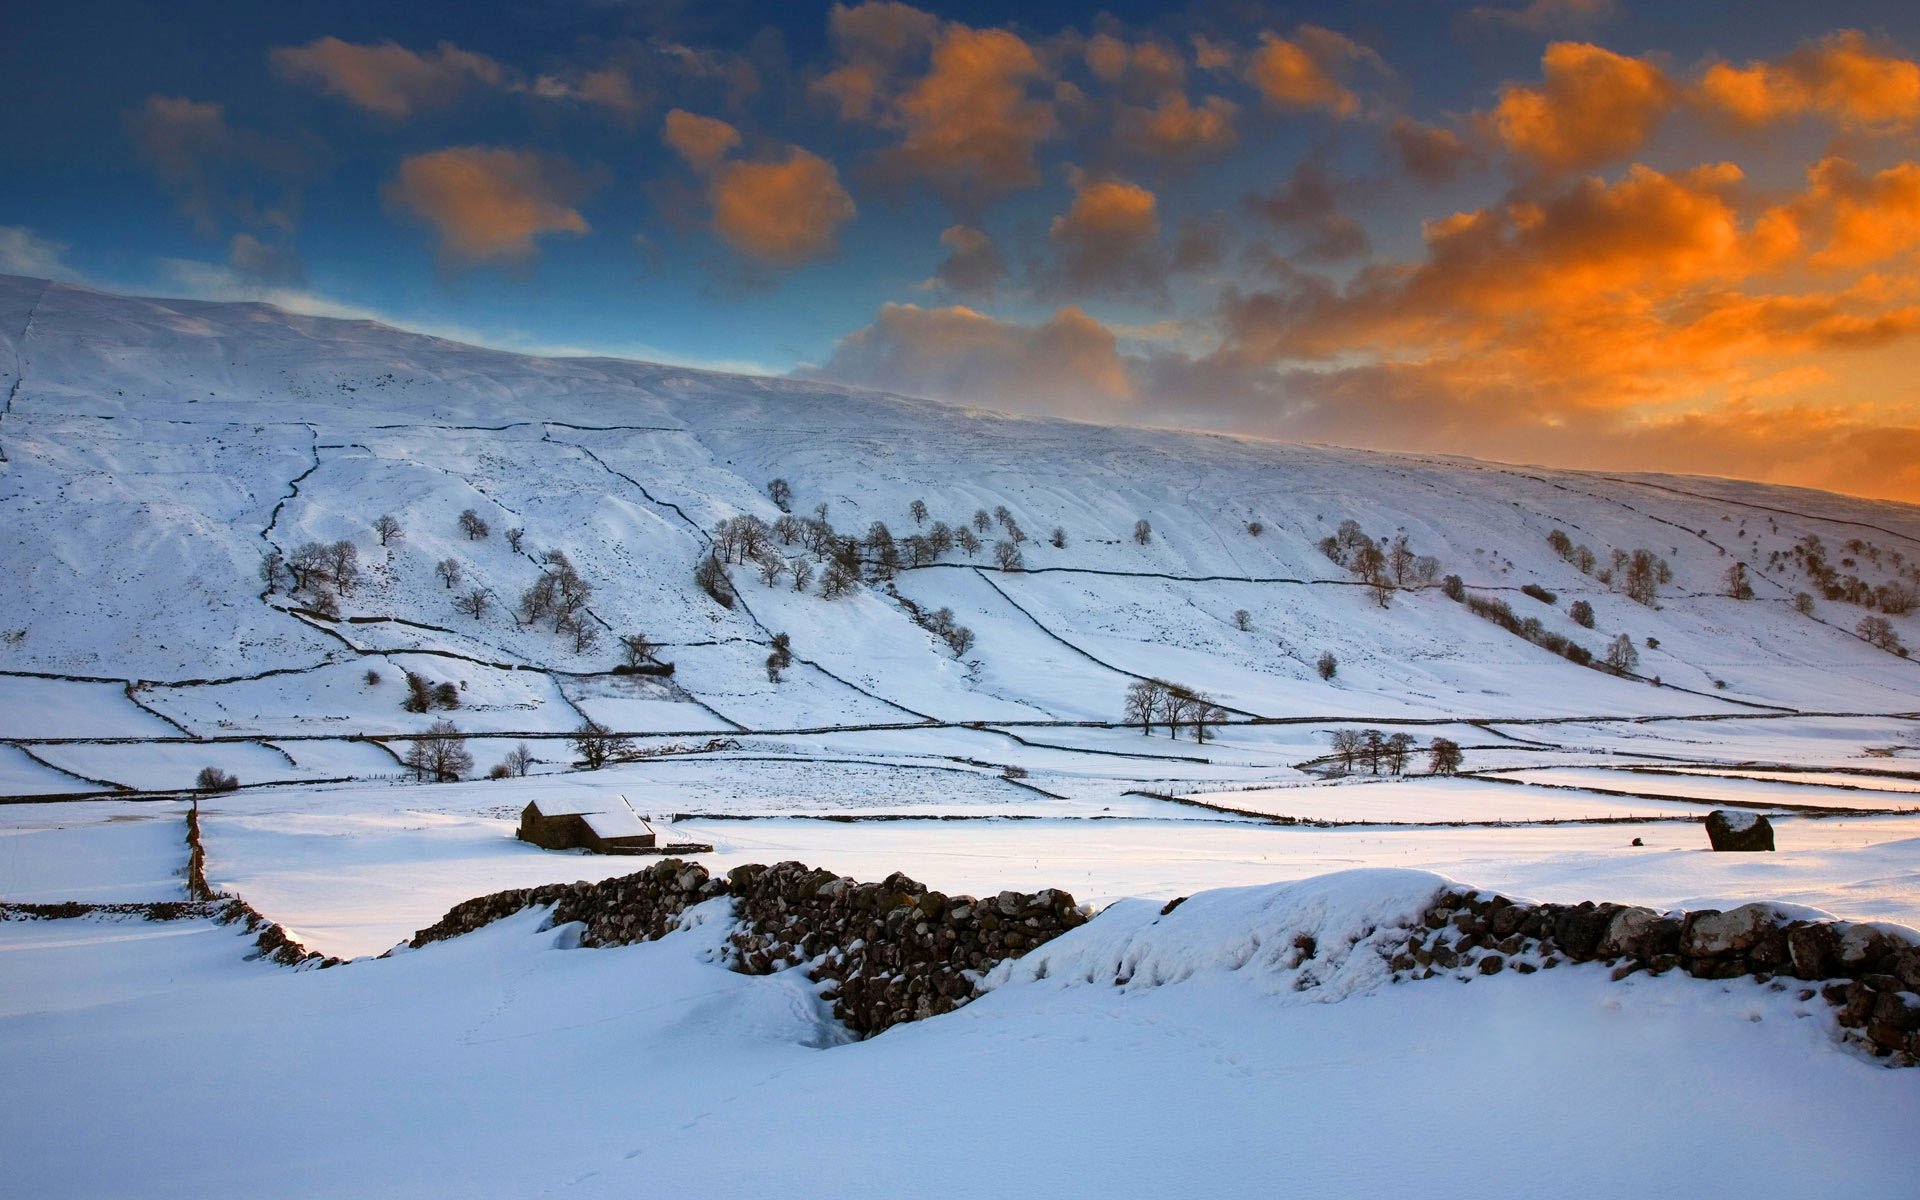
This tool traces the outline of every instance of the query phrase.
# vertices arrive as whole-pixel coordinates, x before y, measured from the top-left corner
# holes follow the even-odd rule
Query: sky
[[[833,5],[597,0],[269,5],[78,2],[16,15],[0,53],[0,270],[147,294],[270,301],[534,353],[614,355],[847,383],[1026,413],[1598,469],[1731,475],[1920,502],[1920,16],[1911,3],[1356,0],[1348,3]]]

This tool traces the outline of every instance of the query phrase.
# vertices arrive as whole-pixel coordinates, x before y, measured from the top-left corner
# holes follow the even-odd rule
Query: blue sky
[[[610,353],[834,378],[1013,409],[1586,465],[1702,469],[1908,496],[1920,480],[1878,446],[1920,447],[1910,328],[1919,301],[1891,282],[1914,266],[1904,188],[1920,114],[1919,21],[1909,4],[1660,4],[1597,0],[1314,4],[829,6],[556,1],[538,4],[71,4],[15,19],[2,55],[0,269],[52,274],[119,290],[272,300],[316,311],[360,314],[512,348]]]

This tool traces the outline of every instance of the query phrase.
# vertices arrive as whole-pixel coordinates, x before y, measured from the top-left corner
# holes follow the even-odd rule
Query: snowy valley
[[[1544,902],[1604,901],[1667,913],[1775,903],[1782,917],[1890,930],[1889,1020],[1919,1028],[1920,864],[1920,509],[1718,478],[1609,475],[1019,417],[813,383],[606,360],[527,357],[258,305],[139,299],[7,275],[0,304],[0,906],[0,1195],[610,1195],[677,1186],[713,1194],[916,1195],[950,1179],[986,1195],[1337,1194],[1572,1195],[1909,1196],[1920,1076],[1840,1025],[1816,975],[1706,978],[1563,961],[1555,970],[1405,978],[1369,948],[1453,884]],[[538,909],[383,958],[460,902],[499,890],[623,877],[653,860],[543,850],[513,837],[523,807],[621,798],[712,873],[789,859],[869,882],[900,872],[945,899],[1064,888],[1092,919],[980,977],[964,1008],[855,1039],[803,961],[757,976],[729,970],[730,899],[704,900],[663,939],[589,950]],[[239,898],[338,968],[276,966],[209,912],[147,921],[138,908],[190,900],[186,817],[194,812],[210,891]],[[1773,854],[1712,853],[1700,822],[1714,808],[1766,815]],[[1551,1121],[1553,1145],[1481,1154],[1452,1129],[1457,1118],[1488,1130]],[[1313,988],[1268,951],[1305,937],[1326,952]],[[107,908],[46,920],[28,909],[70,903]]]

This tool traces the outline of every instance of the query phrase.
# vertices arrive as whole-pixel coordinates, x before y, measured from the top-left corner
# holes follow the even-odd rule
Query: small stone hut
[[[535,800],[523,809],[516,837],[549,850],[582,849],[604,854],[642,854],[656,851],[658,838],[654,827],[637,813],[622,794],[601,798]]]

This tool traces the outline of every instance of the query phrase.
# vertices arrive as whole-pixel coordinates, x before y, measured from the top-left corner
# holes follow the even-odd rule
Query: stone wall
[[[1819,998],[1836,1007],[1844,1039],[1897,1066],[1920,1063],[1920,944],[1898,929],[1870,924],[1802,919],[1774,905],[1749,904],[1733,909],[1664,914],[1648,908],[1589,902],[1573,905],[1520,903],[1492,893],[1448,890],[1424,913],[1423,924],[1390,961],[1398,979],[1424,979],[1444,974],[1467,979],[1510,969],[1527,974],[1568,962],[1599,962],[1612,966],[1616,981],[1642,970],[1656,975],[1677,969],[1702,979],[1749,978],[1783,990],[1798,983],[1800,1000]]]
[[[739,925],[732,937],[735,970],[760,975],[804,964],[841,1021],[858,1034],[870,1036],[896,1024],[950,1011],[977,996],[977,977],[1004,959],[1018,956],[1088,919],[1069,894],[1052,888],[1030,895],[1008,891],[988,899],[944,895],[898,873],[878,883],[863,883],[795,862],[737,867],[723,880],[710,877],[702,866],[669,859],[631,875],[595,883],[560,884],[498,893],[464,902],[409,941],[414,948],[471,931],[533,905],[552,905],[554,922],[582,922],[581,945],[618,945],[658,938],[687,907],[722,894],[733,897]]]
[[[186,816],[186,837],[189,853],[187,872],[187,890],[192,901],[205,907],[206,912],[183,915],[208,915],[224,924],[244,922],[247,932],[255,933],[256,957],[263,957],[281,965],[325,968],[340,964],[343,960],[311,950],[292,938],[282,926],[269,920],[241,898],[216,891],[209,883],[205,874],[206,855],[202,840],[196,800]]]

